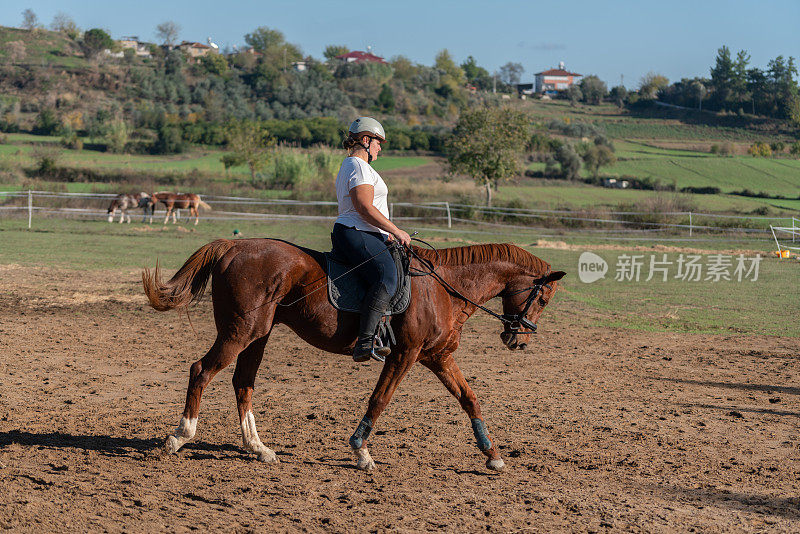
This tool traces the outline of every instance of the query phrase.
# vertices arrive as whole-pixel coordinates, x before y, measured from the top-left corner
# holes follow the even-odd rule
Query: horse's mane
[[[550,270],[550,265],[544,261],[523,249],[515,245],[503,243],[504,244],[482,244],[433,250],[418,247],[414,247],[415,252],[422,258],[430,261],[436,265],[449,266],[459,266],[473,264],[482,264],[491,262],[504,261],[518,265],[533,275],[540,275]]]

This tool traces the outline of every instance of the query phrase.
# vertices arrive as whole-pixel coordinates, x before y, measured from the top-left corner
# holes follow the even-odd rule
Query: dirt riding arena
[[[468,322],[456,358],[479,398],[488,427],[508,466],[502,474],[487,471],[465,415],[430,371],[419,365],[411,371],[376,426],[369,446],[379,468],[370,474],[355,470],[347,441],[363,414],[380,369],[378,364],[359,364],[312,349],[282,326],[272,336],[256,383],[255,414],[262,441],[278,453],[279,465],[264,465],[242,448],[229,367],[215,378],[202,401],[197,437],[175,456],[161,453],[164,438],[179,423],[190,365],[210,347],[214,334],[208,300],[190,313],[197,338],[184,315],[158,313],[146,306],[136,271],[73,271],[0,265],[0,528],[22,531],[259,531],[609,531],[797,531],[800,527],[800,389],[797,339],[790,338],[658,334],[581,326],[587,310],[559,305],[558,296],[542,318],[539,337],[526,354],[502,349],[498,323],[478,315]]]

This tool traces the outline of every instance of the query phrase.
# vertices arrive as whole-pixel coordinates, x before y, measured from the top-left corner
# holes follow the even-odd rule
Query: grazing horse
[[[200,196],[192,193],[188,194],[168,192],[157,192],[152,195],[153,200],[164,204],[167,210],[166,216],[164,222],[166,224],[171,213],[173,217],[173,224],[176,224],[176,211],[177,213],[177,218],[180,218],[179,210],[188,208],[190,211],[190,218],[193,214],[195,218],[194,224],[197,225],[199,220],[199,208],[210,210],[213,209],[206,202],[202,201]]]
[[[195,436],[201,395],[212,378],[236,359],[233,381],[244,446],[266,463],[278,462],[275,453],[264,445],[258,435],[252,407],[254,380],[274,324],[284,323],[307,342],[321,350],[351,356],[359,324],[359,314],[338,311],[329,303],[325,290],[324,254],[277,239],[221,239],[203,246],[194,253],[168,282],[162,282],[159,267],[142,271],[143,288],[151,306],[160,311],[182,308],[201,298],[208,282],[212,278],[212,298],[217,338],[207,354],[191,365],[185,407],[177,430],[166,439],[166,452],[174,453]],[[350,441],[359,469],[369,471],[376,468],[367,448],[367,439],[395,390],[416,361],[430,369],[458,401],[470,419],[479,450],[487,457],[487,468],[500,471],[505,465],[489,435],[477,400],[454,359],[464,323],[480,305],[495,297],[502,297],[504,325],[501,340],[510,349],[524,349],[546,304],[550,301],[564,272],[551,272],[550,265],[519,247],[507,244],[487,244],[430,251],[413,247],[412,270],[435,270],[436,276],[413,277],[411,303],[406,311],[390,320],[397,342],[385,363],[367,409]]]
[[[130,216],[126,210],[133,208],[143,208],[143,217],[142,222],[144,222],[148,214],[150,215],[150,221],[151,223],[155,205],[150,195],[146,193],[142,192],[133,195],[123,194],[117,195],[111,202],[107,211],[108,217],[108,222],[113,222],[114,217],[117,209],[120,209],[120,224],[127,216],[127,222],[130,223]]]

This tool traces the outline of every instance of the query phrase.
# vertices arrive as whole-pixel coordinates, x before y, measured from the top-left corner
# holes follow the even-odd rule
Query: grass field
[[[467,230],[443,233],[421,228],[421,236],[442,247],[475,242],[516,242],[568,274],[554,308],[559,309],[577,305],[586,310],[586,325],[623,327],[639,330],[694,332],[743,335],[750,334],[800,335],[800,322],[797,317],[800,289],[797,284],[800,262],[773,258],[766,253],[760,266],[758,281],[689,282],[678,280],[645,282],[650,255],[656,254],[656,262],[667,252],[669,261],[677,262],[679,251],[629,251],[598,248],[600,240],[580,239],[585,247],[569,250],[529,246],[537,237],[500,229],[493,235],[472,233]],[[277,237],[322,250],[328,250],[330,225],[324,222],[226,223],[203,223],[196,227],[130,224],[123,225],[94,222],[51,220],[35,221],[33,232],[26,229],[26,220],[0,220],[0,264],[56,265],[74,269],[123,269],[153,267],[157,259],[166,269],[176,269],[196,249],[213,239],[230,236],[235,227],[246,237]],[[606,278],[591,284],[580,283],[577,276],[578,258],[582,250],[595,251],[608,262],[609,268]],[[618,282],[614,280],[615,266],[620,254],[641,254],[645,263],[641,282]],[[705,243],[694,243],[689,246],[715,249]],[[703,263],[709,262],[709,255],[703,254]],[[762,242],[763,248],[769,250],[769,242]],[[751,244],[743,248],[760,248]]]

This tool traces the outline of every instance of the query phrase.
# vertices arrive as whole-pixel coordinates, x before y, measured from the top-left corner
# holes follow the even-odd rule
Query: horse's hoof
[[[355,449],[357,460],[356,468],[369,473],[375,470],[376,465],[368,451],[366,447],[363,447],[359,449]]]
[[[181,446],[176,437],[170,434],[167,439],[165,445],[165,451],[169,454],[173,454],[177,453]]]
[[[275,464],[279,463],[279,460],[275,453],[271,449],[267,449],[258,454],[258,461],[268,464]]]
[[[486,467],[491,470],[500,472],[504,470],[505,464],[503,460],[499,458],[495,459],[489,459],[486,463]]]

